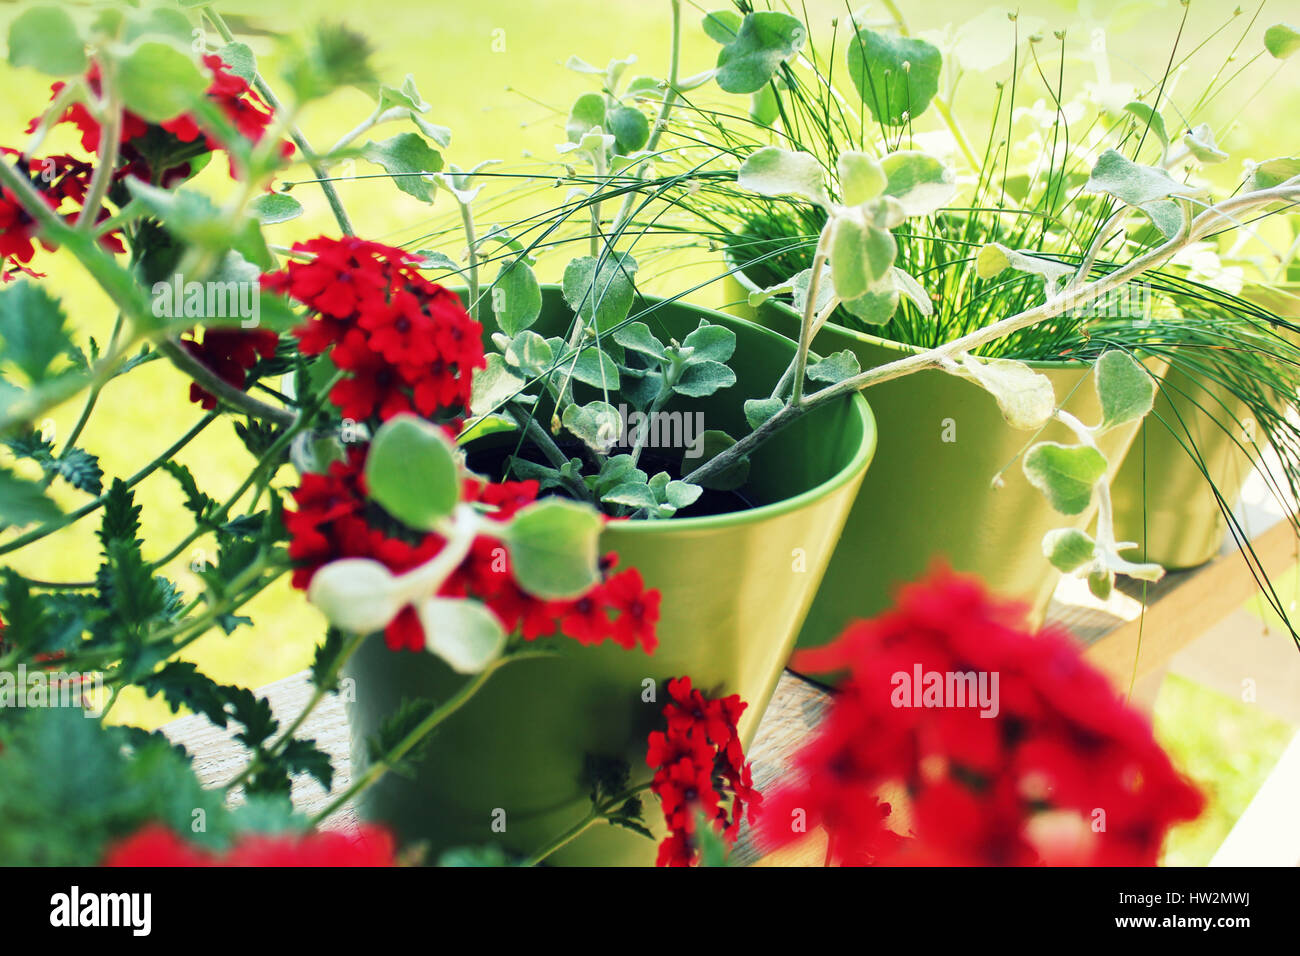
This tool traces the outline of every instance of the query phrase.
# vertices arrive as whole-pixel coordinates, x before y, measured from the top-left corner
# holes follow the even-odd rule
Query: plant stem
[[[467,240],[469,261],[467,279],[469,310],[471,317],[477,321],[479,317],[479,272],[476,231],[471,208],[469,204],[458,200],[464,232]]]
[[[100,139],[102,152],[94,171],[89,189],[76,223],[76,229],[88,231],[93,230],[103,201],[107,193],[116,165],[120,144],[123,109],[111,88],[112,78],[106,75],[103,80],[105,96],[103,105],[107,112],[102,124]]]
[[[298,417],[291,411],[262,402],[241,389],[225,381],[205,364],[173,339],[165,338],[157,342],[158,349],[181,371],[221,401],[238,411],[282,427],[292,426]]]
[[[632,797],[650,787],[651,783],[647,782],[630,788],[600,804],[593,804],[589,812],[575,824],[519,864],[522,867],[534,867],[580,836],[594,824],[606,818],[609,811],[616,809]]]
[[[300,130],[295,126],[289,126],[290,137],[306,159],[308,166],[318,181],[341,231],[346,235],[356,235],[338,193],[327,177],[328,171],[319,161],[315,152]],[[279,114],[285,109],[259,72],[254,77],[254,86],[273,112]],[[207,5],[204,9],[204,13],[217,31],[227,43],[235,41],[234,35],[220,14]]]
[[[806,365],[812,337],[817,295],[820,285],[821,276],[826,260],[826,247],[829,228],[822,233],[814,256],[798,345],[793,367],[793,380],[790,404],[797,406],[801,403],[803,396]]]

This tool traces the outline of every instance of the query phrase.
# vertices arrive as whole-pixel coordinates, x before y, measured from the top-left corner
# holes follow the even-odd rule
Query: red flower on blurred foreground
[[[832,645],[800,654],[798,663],[820,672],[847,668],[852,672],[816,736],[794,759],[803,779],[771,796],[760,822],[764,842],[774,846],[789,844],[817,825],[829,831],[831,858],[844,864],[981,865],[1154,865],[1167,829],[1201,813],[1203,797],[1179,775],[1154,739],[1148,719],[1125,704],[1102,674],[1082,659],[1078,648],[1065,632],[1049,629],[1034,635],[1024,625],[1022,608],[996,601],[977,581],[940,571],[924,582],[902,589],[897,608],[872,621],[854,624]],[[888,826],[899,810],[907,814],[911,838],[900,838]],[[900,795],[902,807],[879,802],[882,787]]]
[[[647,764],[655,770],[651,788],[660,801],[670,835],[659,846],[657,866],[691,866],[699,852],[695,833],[697,816],[715,827],[729,844],[735,841],[746,806],[750,807],[751,821],[762,796],[753,788],[751,765],[746,763],[736,725],[747,705],[736,694],[713,701],[691,687],[689,676],[668,681],[669,702],[664,707],[666,730],[651,732],[648,741]],[[730,814],[725,806],[725,794],[732,796]]]
[[[355,866],[369,867],[394,866],[394,840],[387,831],[375,826],[363,826],[354,834],[326,831],[287,835],[245,835],[225,853],[216,854],[187,843],[161,824],[151,824],[110,848],[103,863],[109,867],[186,866],[333,867]]]

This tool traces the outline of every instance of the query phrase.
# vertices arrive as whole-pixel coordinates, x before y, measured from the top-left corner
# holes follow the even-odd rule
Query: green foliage
[[[557,600],[577,597],[598,582],[598,539],[604,521],[592,510],[562,499],[548,498],[525,507],[513,519],[507,529],[505,541],[509,551],[512,571],[517,582],[525,591],[538,597]]]
[[[48,74],[57,75],[79,74],[85,69],[86,59],[84,44],[75,24],[65,9],[59,6],[44,5],[27,8],[10,22],[8,37],[9,63],[16,67],[29,66]]]
[[[1082,513],[1091,501],[1093,488],[1105,473],[1107,462],[1103,455],[1094,448],[1083,446],[1066,446],[1052,442],[1044,442],[1032,447],[1023,460],[1023,470],[1029,481],[1045,495],[1054,508],[1064,514],[1070,515]]]
[[[847,68],[861,101],[881,125],[898,126],[921,115],[929,105],[937,91],[942,62],[940,51],[927,41],[908,37],[894,37],[864,29],[857,29],[847,48],[846,55]]]
[[[72,355],[73,345],[66,327],[66,317],[60,304],[43,286],[24,279],[0,290],[0,362],[14,365],[36,386],[54,376],[52,366],[59,357]]]
[[[126,107],[146,121],[160,123],[172,119],[193,108],[207,90],[208,82],[193,59],[168,42],[145,40],[135,45],[118,63],[118,87]]]
[[[733,93],[754,93],[767,84],[781,64],[799,52],[806,39],[806,28],[798,18],[779,12],[765,11],[746,14],[734,38],[727,41],[718,55],[716,79],[721,89]],[[729,29],[708,26],[720,22],[706,17],[706,31],[715,39],[727,35]]]
[[[381,167],[393,177],[393,182],[399,190],[425,202],[433,202],[434,187],[425,177],[443,170],[443,159],[440,153],[433,149],[418,133],[404,132],[379,142],[369,141],[361,148],[361,154],[364,159]]]
[[[366,462],[367,485],[371,498],[389,513],[413,529],[430,530],[450,514],[460,496],[460,480],[454,447],[439,428],[413,416],[405,415],[389,420],[375,435],[368,452]]]

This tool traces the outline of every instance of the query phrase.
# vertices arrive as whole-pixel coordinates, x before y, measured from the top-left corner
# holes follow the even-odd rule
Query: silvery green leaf
[[[986,279],[994,277],[1011,267],[1010,250],[999,243],[986,243],[980,250],[976,257],[976,271],[979,278]]]
[[[1143,418],[1152,409],[1156,393],[1156,385],[1151,375],[1127,352],[1117,349],[1112,349],[1103,353],[1096,363],[1094,371],[1096,389],[1102,406],[1103,418],[1100,429],[1104,431],[1119,425]]]
[[[416,264],[419,269],[440,270],[459,272],[461,267],[451,258],[440,252],[429,250],[419,250],[417,254],[422,257],[422,261]]]
[[[736,376],[733,370],[719,362],[706,360],[688,364],[672,387],[674,392],[691,397],[703,397],[735,384]]]
[[[603,74],[604,70],[589,63],[576,55],[571,55],[565,63],[565,67],[570,70],[581,73],[590,74]]]
[[[642,111],[633,107],[619,106],[610,111],[608,118],[609,128],[615,139],[615,148],[618,153],[625,155],[641,150],[647,143],[650,133],[650,122]]]
[[[1014,428],[1031,430],[1039,428],[1053,417],[1056,405],[1054,391],[1050,380],[1021,362],[1008,359],[983,359],[968,355],[964,355],[959,366],[960,371],[973,380],[991,394],[997,402],[1005,420]]]
[[[260,194],[249,202],[249,211],[264,225],[276,224],[292,220],[302,215],[304,210],[301,204],[296,198],[285,193],[271,192]]]
[[[1137,118],[1139,122],[1143,124],[1157,137],[1161,144],[1167,146],[1169,141],[1166,125],[1162,115],[1150,106],[1139,101],[1132,101],[1125,106],[1124,110]]]
[[[792,279],[792,303],[795,310],[801,314],[806,310],[813,271],[809,268],[801,271]],[[818,314],[826,308],[836,294],[830,265],[825,265],[818,286],[816,300],[814,304],[814,313]]]
[[[497,617],[480,602],[468,599],[434,597],[417,604],[417,614],[424,631],[426,650],[441,658],[455,673],[466,674],[480,673],[500,656],[506,645],[507,635]]]
[[[1288,181],[1300,176],[1300,158],[1292,157],[1280,157],[1253,165],[1245,187],[1245,191],[1255,191],[1274,188]]]
[[[487,354],[487,366],[475,374],[472,380],[470,410],[473,415],[480,416],[498,409],[519,394],[525,386],[525,380],[508,367],[503,356],[496,352]]]
[[[526,262],[517,259],[508,262],[502,266],[493,284],[490,296],[491,305],[499,327],[508,335],[513,336],[532,326],[540,314],[542,303],[541,289],[533,271]]]
[[[1054,442],[1043,442],[1032,447],[1023,459],[1022,467],[1028,481],[1045,494],[1052,507],[1065,515],[1081,514],[1089,505],[1095,485],[1104,476],[1107,466],[1106,458],[1095,448],[1082,445],[1065,446]]]
[[[667,359],[666,347],[652,332],[646,323],[637,321],[629,323],[618,328],[612,335],[613,340],[627,349],[659,360]]]
[[[805,152],[793,152],[769,145],[751,153],[742,164],[738,172],[737,181],[740,187],[769,196],[791,195],[806,199],[827,208],[832,204],[825,190],[822,167],[814,156]]]
[[[896,312],[900,301],[900,293],[895,284],[891,273],[870,290],[854,299],[843,301],[840,306],[865,324],[882,325],[890,321]]]
[[[572,404],[565,408],[562,418],[563,427],[597,453],[604,454],[619,440],[623,426],[622,418],[617,408],[603,401],[593,401],[584,406]]]
[[[911,300],[923,317],[933,316],[934,311],[932,300],[924,289],[912,275],[894,266],[891,272],[895,285],[900,293]]]
[[[638,509],[642,508],[651,509],[656,507],[659,503],[654,493],[647,483],[643,482],[628,482],[617,485],[601,496],[601,502],[620,505]]]
[[[1200,188],[1176,181],[1164,169],[1136,164],[1114,149],[1107,149],[1096,163],[1084,188],[1090,191],[1106,193],[1130,205],[1141,207],[1150,202],[1173,196],[1194,196],[1201,192]]]
[[[939,50],[930,43],[916,38],[892,36],[858,28],[846,49],[846,62],[850,77],[860,97],[877,121],[888,126],[899,126],[923,113],[937,92],[942,60]]]
[[[590,256],[573,259],[565,269],[562,288],[566,301],[581,317],[603,331],[620,323],[628,316],[634,297],[633,278],[637,268],[636,260],[627,253],[609,253],[600,260]]]
[[[687,361],[693,363],[708,360],[725,363],[733,356],[736,345],[736,334],[724,326],[710,323],[702,318],[697,328],[687,335],[682,344],[684,348],[693,349]]]
[[[888,181],[888,177],[883,167],[873,156],[860,152],[848,150],[841,152],[836,163],[842,202],[846,205],[855,206],[875,198],[885,191]]]
[[[832,384],[851,377],[862,370],[857,356],[851,351],[846,349],[809,363],[806,369],[806,375],[810,380]]]
[[[433,190],[428,178],[443,169],[443,160],[441,154],[430,146],[418,133],[401,133],[382,141],[368,141],[361,149],[361,156],[368,161],[379,165],[392,175],[394,184],[399,190],[425,202],[433,202]]]
[[[381,111],[391,107],[399,107],[419,113],[427,112],[431,107],[419,94],[413,75],[408,73],[399,89],[386,84],[379,84],[379,102]]]
[[[868,221],[859,208],[842,208],[836,210],[830,225],[829,259],[836,294],[845,301],[857,299],[873,289],[891,273],[898,247],[892,234]]]
[[[1054,567],[1065,573],[1073,572],[1092,563],[1095,557],[1096,542],[1081,530],[1065,528],[1049,531],[1044,538],[1042,544],[1043,553]]]
[[[663,502],[677,510],[681,510],[695,503],[703,493],[703,488],[698,485],[679,480],[670,480],[664,487]]]
[[[1265,48],[1274,57],[1278,59],[1285,59],[1300,51],[1300,31],[1286,23],[1279,23],[1269,27],[1265,32],[1264,39]]]
[[[515,335],[504,353],[506,362],[519,369],[527,376],[536,376],[549,370],[552,366],[554,358],[551,346],[545,338],[530,330],[524,330]]]
[[[719,87],[730,93],[754,93],[769,82],[780,65],[803,47],[807,33],[806,26],[797,18],[781,12],[761,11],[746,14],[736,36],[723,47],[718,56],[716,77]]]
[[[624,484],[644,484],[647,480],[647,474],[636,465],[630,454],[620,454],[605,459],[597,476],[586,479],[587,484],[602,495],[611,489]]]
[[[953,170],[936,158],[920,151],[896,151],[885,156],[880,164],[888,179],[884,192],[898,200],[906,217],[929,216],[950,200],[956,190],[956,179]]]
[[[1195,158],[1204,163],[1217,163],[1226,161],[1229,157],[1227,153],[1219,149],[1210,126],[1203,123],[1183,135],[1182,142]]]
[[[613,391],[621,388],[619,367],[614,359],[593,342],[579,348],[576,358],[571,350],[557,363],[557,367],[566,375],[571,374],[574,380],[599,389]],[[557,338],[547,339],[554,352],[565,348],[563,340]]]
[[[317,570],[312,576],[307,593],[308,601],[323,613],[332,626],[351,633],[368,634],[383,630],[398,614],[405,602],[403,593],[395,576],[380,562],[364,558],[348,558],[330,562]]]
[[[705,34],[716,42],[724,45],[733,41],[739,34],[742,22],[742,16],[734,10],[721,9],[706,14],[702,21],[702,26]]]
[[[744,401],[744,414],[751,428],[756,429],[769,419],[778,413],[784,406],[784,401],[778,398],[770,398],[768,399],[752,399]]]
[[[606,121],[605,103],[603,97],[596,93],[584,93],[574,102],[565,126],[567,136],[570,143],[578,143],[594,128],[604,128]]]
[[[510,521],[504,538],[509,554],[512,574],[523,590],[537,597],[556,600],[577,598],[599,582],[598,543],[604,520],[592,508],[557,497],[549,497],[526,506]]]

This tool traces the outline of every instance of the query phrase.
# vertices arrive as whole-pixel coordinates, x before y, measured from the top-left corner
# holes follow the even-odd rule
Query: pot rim
[[[859,331],[828,320],[823,327],[860,342],[910,355],[921,354],[929,349],[899,342]],[[1078,359],[1063,360],[1015,359],[1033,369],[1050,370],[1080,369],[1090,367],[1091,363]],[[727,275],[732,278],[748,292],[762,291],[733,260],[729,251],[724,251],[724,261],[730,270]],[[769,305],[798,321],[803,319],[788,303],[770,298],[764,305]]]
[[[753,508],[717,515],[665,519],[613,520],[606,523],[602,533],[633,534],[660,534],[674,529],[685,532],[716,530],[775,518],[800,510],[826,497],[855,480],[866,470],[876,450],[878,433],[874,415],[864,396],[859,392],[847,397],[861,420],[864,433],[863,438],[851,460],[824,481],[796,495]],[[746,333],[778,340],[786,345],[790,342],[788,338],[758,323],[689,302],[680,297],[669,298],[638,294],[636,301],[656,307],[663,304],[679,306],[719,324],[731,327],[740,326]],[[654,310],[642,308],[639,313],[629,314],[628,320],[638,320]],[[562,295],[562,287],[545,282],[541,288]]]

